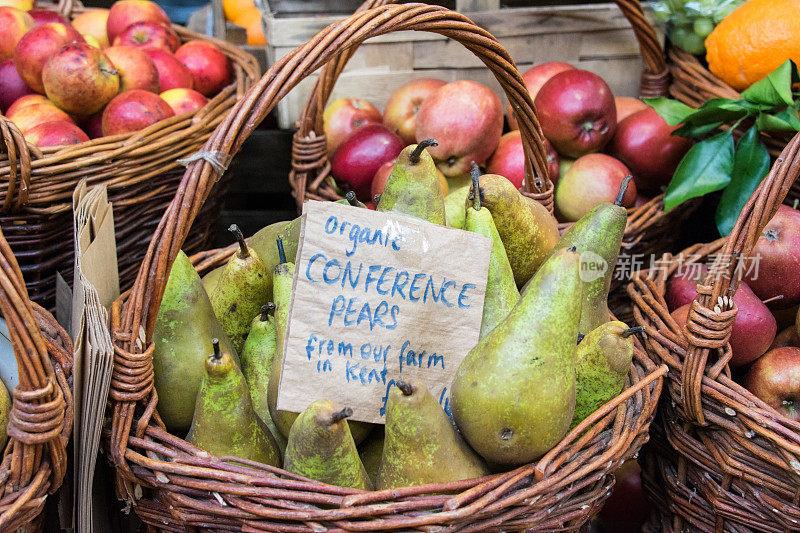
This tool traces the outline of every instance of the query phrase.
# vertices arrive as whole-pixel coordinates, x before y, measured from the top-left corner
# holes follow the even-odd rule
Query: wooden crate
[[[642,65],[638,46],[629,24],[615,4],[590,4],[507,8],[498,0],[456,0],[455,8],[492,33],[513,56],[522,72],[533,64],[549,61],[564,61],[603,76],[617,96],[633,96],[637,94]],[[449,81],[468,79],[485,84],[505,98],[493,76],[477,58],[459,44],[439,35],[419,32],[397,32],[367,41],[354,55],[339,79],[331,99],[342,97],[364,98],[382,109],[392,91],[409,80],[418,77],[433,77]],[[272,63],[308,40],[324,27],[341,19],[341,15],[291,16],[272,13],[266,0],[262,0],[262,22],[265,27],[267,64]],[[278,124],[282,128],[293,128],[314,83],[314,76],[306,79],[278,103],[277,111]]]

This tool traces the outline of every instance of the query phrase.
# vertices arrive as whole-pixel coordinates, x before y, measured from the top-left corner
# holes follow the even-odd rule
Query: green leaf
[[[668,211],[688,200],[723,188],[730,183],[734,160],[734,143],[731,129],[695,144],[683,158],[667,188],[665,195],[665,211]]]
[[[721,121],[709,124],[699,125],[684,124],[670,134],[672,135],[688,138],[702,137],[724,124]]]
[[[694,126],[706,125],[719,122],[729,122],[738,120],[750,114],[754,114],[760,110],[760,106],[743,100],[733,100],[720,98],[716,98],[708,101],[685,119],[685,123]]]
[[[797,110],[793,107],[789,107],[773,115],[762,113],[759,114],[756,120],[756,126],[760,132],[792,132],[800,130],[800,118]]]
[[[716,224],[721,236],[727,236],[733,228],[737,219],[748,200],[757,187],[768,173],[770,166],[770,156],[764,144],[759,137],[757,129],[754,125],[739,140],[735,150],[731,182],[723,192],[715,216]]]
[[[690,115],[696,111],[696,110],[678,101],[664,97],[658,97],[656,98],[644,98],[641,100],[654,109],[665,121],[669,126],[675,126],[681,123]]]
[[[780,105],[790,105],[794,103],[792,92],[792,83],[798,79],[797,68],[791,60],[788,60],[761,80],[753,84],[741,94],[741,97],[750,102],[761,104],[767,104],[775,106]]]

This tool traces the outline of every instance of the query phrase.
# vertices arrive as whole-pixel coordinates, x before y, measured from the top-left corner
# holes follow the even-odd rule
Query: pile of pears
[[[376,204],[378,211],[393,212],[481,234],[492,242],[479,340],[460,364],[451,386],[452,419],[421,381],[394,378],[387,397],[385,426],[349,420],[353,409],[326,399],[314,401],[301,413],[278,411],[276,405],[300,229],[300,218],[267,226],[246,241],[236,226],[230,226],[239,247],[226,264],[200,278],[184,253],[178,254],[170,273],[154,330],[154,366],[159,415],[170,431],[213,455],[278,466],[298,476],[344,487],[371,490],[470,479],[535,461],[557,444],[566,434],[624,389],[633,356],[633,334],[639,330],[612,319],[606,301],[627,218],[626,210],[618,204],[628,182],[624,182],[617,202],[598,205],[559,238],[556,221],[543,206],[521,194],[504,176],[482,175],[475,164],[468,184],[444,198],[434,162],[425,149],[436,141],[427,140],[403,149]],[[344,202],[359,210],[365,207],[350,194]],[[604,268],[586,268],[587,258]]]

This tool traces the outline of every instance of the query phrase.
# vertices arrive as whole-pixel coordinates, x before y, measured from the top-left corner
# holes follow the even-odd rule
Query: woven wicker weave
[[[380,531],[401,529],[415,531],[493,531],[532,528],[538,531],[577,530],[600,508],[613,483],[613,470],[626,458],[636,453],[645,440],[666,367],[656,367],[637,349],[626,390],[585,421],[537,463],[482,479],[374,492],[367,492],[324,485],[275,468],[236,459],[250,468],[225,462],[225,457],[213,457],[166,431],[157,414],[158,399],[153,386],[152,330],[170,266],[179,251],[192,220],[210,193],[216,176],[212,166],[204,159],[191,164],[155,235],[132,291],[116,302],[111,312],[116,354],[111,390],[113,414],[108,453],[116,469],[118,496],[128,500],[146,523],[180,532],[193,525],[216,530],[267,531]],[[402,6],[385,6],[355,15],[320,32],[311,41],[280,59],[230,113],[207,142],[204,149],[227,157],[236,154],[245,139],[284,94],[312,72],[335,57],[337,53],[368,38],[399,30],[433,31],[458,41],[478,55],[496,74],[511,99],[523,109],[521,120],[527,148],[536,168],[543,169],[544,153],[538,135],[530,98],[509,56],[492,37],[462,16],[441,7],[413,4]],[[227,260],[224,250],[195,255],[194,260],[211,269]]]
[[[627,289],[633,301],[636,323],[645,327],[647,352],[655,362],[670,366],[667,391],[652,432],[652,440],[645,463],[644,482],[649,494],[661,511],[660,522],[655,527],[670,531],[790,532],[800,530],[800,423],[789,420],[733,381],[727,364],[731,354],[727,343],[737,308],[722,297],[731,298],[738,286],[738,276],[732,275],[752,251],[764,227],[774,214],[800,173],[800,133],[786,146],[768,175],[748,202],[729,237],[709,244],[695,245],[675,257],[666,255],[655,270],[638,272]],[[698,288],[699,296],[692,305],[687,324],[677,324],[670,316],[664,298],[666,282],[684,263],[711,262],[710,274]]]
[[[172,25],[182,41],[203,40],[215,43],[231,61],[234,69],[234,83],[222,91],[200,110],[167,119],[138,132],[101,138],[71,146],[39,149],[28,145],[12,122],[0,115],[0,224],[17,256],[32,299],[46,306],[54,304],[55,272],[60,270],[69,279],[73,260],[71,200],[74,188],[83,177],[88,178],[89,185],[106,184],[114,208],[122,286],[130,285],[157,223],[174,194],[182,174],[182,168],[177,160],[195,153],[236,102],[259,76],[258,67],[254,58],[229,43],[191,32],[180,26]],[[191,249],[204,249],[210,242],[210,235],[220,209],[223,195],[219,194],[205,208],[187,245]],[[69,0],[65,0],[57,7],[68,18],[78,14],[85,9]]]
[[[35,521],[42,511],[47,495],[59,488],[63,480],[67,465],[66,447],[73,426],[73,405],[71,389],[72,359],[73,347],[69,338],[50,313],[29,300],[25,285],[15,257],[0,230],[0,310],[7,324],[18,365],[19,383],[12,393],[12,406],[9,416],[8,434],[9,438],[0,467],[0,531],[13,531],[21,526]]]

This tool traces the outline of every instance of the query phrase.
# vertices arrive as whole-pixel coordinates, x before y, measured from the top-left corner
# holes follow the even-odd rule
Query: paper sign
[[[377,212],[330,202],[309,201],[305,203],[284,352],[284,362],[277,403],[279,409],[298,413],[316,399],[329,399],[354,410],[352,420],[383,423],[386,396],[395,379],[417,379],[425,383],[433,396],[449,411],[449,388],[459,364],[478,340],[492,242],[482,235],[445,227],[399,214]]]

